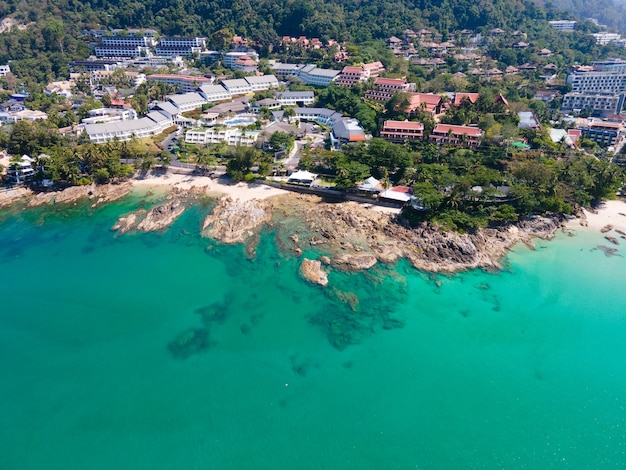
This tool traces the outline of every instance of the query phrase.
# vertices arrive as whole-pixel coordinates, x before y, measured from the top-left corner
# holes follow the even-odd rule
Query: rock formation
[[[271,217],[271,212],[269,207],[265,201],[253,200],[246,201],[234,200],[227,196],[223,196],[219,200],[211,214],[207,216],[203,224],[203,234],[226,244],[243,243],[254,234],[254,230],[258,228],[269,221]]]
[[[310,282],[316,284],[323,286],[328,286],[328,277],[326,272],[322,269],[321,265],[321,261],[304,258],[300,267],[300,272],[303,277]]]
[[[174,200],[151,209],[143,220],[137,225],[137,229],[141,231],[148,232],[157,231],[169,226],[184,212],[185,208],[183,204],[178,199]]]

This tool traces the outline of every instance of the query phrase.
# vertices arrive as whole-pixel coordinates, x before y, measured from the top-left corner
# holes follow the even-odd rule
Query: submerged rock
[[[322,269],[321,265],[321,261],[304,258],[300,267],[300,272],[303,277],[310,282],[324,286],[328,286],[328,277],[326,272]]]

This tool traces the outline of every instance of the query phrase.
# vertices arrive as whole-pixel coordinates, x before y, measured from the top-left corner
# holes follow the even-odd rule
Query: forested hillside
[[[45,2],[25,2],[21,0],[0,0],[0,18],[8,18],[22,25],[23,30],[13,27],[10,32],[0,33],[0,63],[12,62],[12,71],[26,84],[41,83],[68,75],[67,65],[71,60],[86,57],[93,51],[88,43],[90,38],[81,34],[84,29],[139,28],[155,28],[163,35],[205,36],[211,49],[224,49],[230,46],[230,41],[224,39],[236,34],[256,41],[255,47],[264,57],[282,35],[318,37],[324,41],[331,38],[357,45],[395,35],[400,36],[407,27],[416,30],[424,27],[442,33],[444,41],[449,33],[466,29],[488,33],[493,28],[524,31],[526,40],[558,52],[553,61],[584,63],[607,54],[620,55],[625,49],[611,51],[611,46],[600,48],[588,33],[596,31],[589,22],[583,22],[575,33],[563,35],[551,28],[547,21],[572,16],[549,5],[544,9],[532,0],[209,0],[49,0]],[[519,65],[515,60],[503,59],[498,49],[502,46],[498,42],[491,45],[493,56],[506,65]]]
[[[581,18],[595,18],[599,23],[615,29],[622,34],[626,34],[626,1],[622,0],[551,0],[551,2],[546,2],[547,6],[553,5],[558,8],[569,12]]]
[[[335,1],[325,0],[149,0],[142,1],[130,0],[54,0],[44,3],[34,2],[27,4],[13,0],[0,1],[0,16],[12,15],[26,23],[54,16],[61,17],[68,28],[101,25],[114,28],[124,28],[141,26],[154,27],[164,34],[175,35],[210,35],[221,28],[229,28],[238,34],[249,36],[263,43],[270,43],[276,36],[304,34],[316,37],[329,37],[357,42],[384,37],[402,32],[406,28],[432,27],[441,33],[464,29],[494,28],[529,29],[537,20],[546,19],[546,12],[530,0],[339,0]]]

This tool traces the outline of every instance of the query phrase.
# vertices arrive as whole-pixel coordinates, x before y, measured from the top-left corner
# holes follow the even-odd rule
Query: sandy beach
[[[207,194],[213,194],[217,195],[224,194],[241,201],[246,201],[254,199],[262,200],[270,197],[289,193],[287,191],[261,184],[251,183],[243,183],[225,184],[217,180],[202,176],[193,176],[168,173],[162,176],[151,176],[141,179],[132,180],[135,186],[167,186],[180,189],[203,188]]]
[[[611,201],[605,201],[597,210],[592,212],[583,208],[584,217],[573,219],[566,224],[570,229],[586,229],[598,231],[610,225],[615,229],[626,232],[626,200],[613,200]]]
[[[194,176],[168,173],[162,176],[149,176],[145,178],[133,180],[134,186],[166,186],[179,189],[204,188],[207,194],[226,194],[232,198],[242,201],[248,201],[253,199],[262,200],[275,196],[289,194],[290,191],[272,187],[267,185],[255,183],[241,183],[226,184],[218,180],[203,176]],[[374,204],[363,204],[363,206],[375,211],[400,214],[400,208],[382,206]]]

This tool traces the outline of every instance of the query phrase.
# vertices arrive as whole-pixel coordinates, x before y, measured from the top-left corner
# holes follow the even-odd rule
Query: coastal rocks
[[[612,225],[609,224],[601,228],[601,233],[606,233],[610,231],[614,228],[613,225]]]
[[[337,259],[334,259],[333,264],[340,268],[344,268],[351,271],[356,271],[368,269],[375,265],[377,262],[377,257],[371,254],[346,254]]]
[[[149,211],[140,209],[124,217],[120,217],[112,228],[122,234],[134,231],[152,232],[161,230],[171,225],[184,211],[185,207],[180,200],[176,199],[153,208]]]
[[[344,270],[356,270],[369,269],[378,262],[393,263],[405,258],[417,269],[433,272],[451,272],[476,268],[500,269],[499,260],[503,258],[511,246],[521,241],[532,246],[532,239],[537,237],[551,239],[563,221],[557,217],[533,217],[523,220],[519,224],[492,229],[479,229],[470,233],[443,232],[435,225],[424,223],[412,226],[400,216],[387,212],[373,210],[352,202],[342,203],[327,203],[317,197],[299,195],[273,199],[272,204],[276,207],[274,224],[279,230],[282,225],[293,227],[293,220],[304,221],[305,226],[300,225],[298,229],[299,240],[308,239],[311,246],[322,245],[324,255],[332,259],[332,267]]]
[[[139,210],[132,213],[125,217],[120,217],[116,223],[111,229],[117,231],[121,234],[124,234],[136,228],[138,221],[148,212],[144,210]]]
[[[304,258],[300,267],[300,274],[307,280],[312,283],[321,285],[322,286],[328,286],[328,277],[326,272],[322,269],[321,265],[321,261]]]
[[[614,237],[610,236],[605,236],[604,238],[611,243],[615,245],[619,245],[620,244],[618,239]]]
[[[90,185],[80,186],[73,186],[60,191],[46,192],[36,194],[29,202],[27,207],[36,207],[48,204],[68,204],[73,203],[83,198],[88,198],[94,201],[92,207],[108,202],[114,201],[128,194],[132,187],[132,183],[128,182],[120,184]]]
[[[146,216],[137,226],[137,230],[148,232],[157,231],[169,226],[184,212],[185,208],[183,204],[178,200],[174,200],[151,209]]]
[[[243,243],[254,234],[253,230],[266,223],[271,219],[271,212],[268,205],[263,201],[255,200],[256,199],[246,201],[234,200],[227,196],[220,198],[212,213],[206,217],[202,228],[203,234],[227,244]]]
[[[25,188],[11,188],[13,189],[0,191],[0,208],[8,207],[9,206],[31,195],[32,195],[32,190]]]

